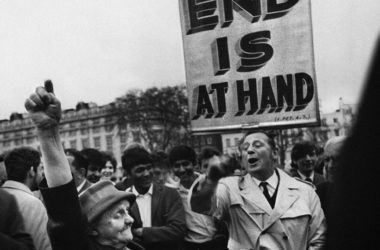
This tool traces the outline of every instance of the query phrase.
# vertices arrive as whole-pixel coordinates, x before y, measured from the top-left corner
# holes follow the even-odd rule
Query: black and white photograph
[[[380,1],[372,0],[139,0],[0,0],[0,250],[315,250],[380,249],[376,235],[380,233],[380,189],[376,178],[380,175],[378,163],[380,79]]]

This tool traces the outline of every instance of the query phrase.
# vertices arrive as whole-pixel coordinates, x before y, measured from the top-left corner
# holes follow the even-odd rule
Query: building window
[[[239,147],[239,140],[240,142],[239,138],[234,138],[236,148],[238,145]]]
[[[339,136],[339,129],[335,129],[334,132],[335,132],[335,136]]]
[[[15,146],[19,146],[22,145],[22,139],[16,139],[15,142]]]
[[[127,125],[125,124],[120,124],[119,127],[121,131],[126,131],[127,129]]]
[[[9,137],[9,133],[4,133],[3,135],[3,139],[8,139]]]
[[[106,128],[106,132],[112,132],[113,131],[113,127],[115,126],[111,125],[107,125]]]
[[[101,141],[100,137],[95,137],[93,138],[94,146],[95,148],[100,150],[101,148]]]
[[[69,136],[71,137],[76,136],[77,132],[78,131],[73,130],[69,132]]]
[[[229,137],[228,139],[227,137],[226,142],[227,147],[231,147],[231,141]]]
[[[21,131],[15,131],[14,136],[17,137],[21,136],[22,135]]]
[[[100,127],[94,127],[92,130],[94,134],[100,133]]]
[[[88,122],[86,121],[82,121],[81,123],[81,127],[85,127],[88,126]]]
[[[98,118],[94,119],[93,118],[92,124],[95,125],[99,125],[100,123],[100,119]]]
[[[112,135],[108,135],[107,137],[106,135],[106,150],[110,152],[113,152],[113,140]]]
[[[32,144],[34,141],[34,137],[31,137],[27,138],[27,144]]]
[[[3,145],[5,146],[3,147],[10,147],[11,145],[11,141],[4,141]]]
[[[88,129],[82,129],[80,130],[81,134],[82,135],[87,135],[88,133]]]
[[[105,122],[106,123],[112,123],[113,121],[113,117],[106,117]]]
[[[76,146],[77,142],[76,140],[70,140],[70,148],[76,149],[77,145]]]
[[[125,144],[127,141],[127,137],[126,133],[121,133],[120,136],[120,143]]]
[[[333,122],[336,123],[338,123],[338,119],[337,118],[333,118]]]
[[[87,138],[83,139],[82,140],[82,148],[89,148],[90,147],[89,143],[89,139]]]

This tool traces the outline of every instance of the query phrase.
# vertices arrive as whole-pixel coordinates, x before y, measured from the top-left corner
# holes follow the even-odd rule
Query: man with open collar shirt
[[[185,234],[186,230],[185,214],[181,199],[178,193],[175,189],[164,186],[153,182],[153,163],[150,154],[143,148],[138,147],[125,150],[122,156],[122,164],[133,184],[133,185],[125,190],[136,194],[136,202],[131,208],[131,215],[134,219],[133,230],[134,240],[140,243],[148,250],[175,250],[179,249]]]
[[[326,228],[325,219],[319,199],[311,185],[291,177],[281,170],[277,168],[275,163],[276,155],[274,139],[265,132],[248,133],[243,139],[241,147],[242,164],[248,172],[243,176],[231,176],[222,178],[225,174],[223,163],[216,162],[211,164],[205,181],[193,186],[192,195],[190,202],[193,211],[209,214],[226,221],[229,231],[228,249],[233,250],[251,249],[255,250],[268,249],[296,250],[313,249],[322,249],[324,245]]]

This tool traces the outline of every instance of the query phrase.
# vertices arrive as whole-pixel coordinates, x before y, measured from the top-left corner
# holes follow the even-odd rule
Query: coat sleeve
[[[206,215],[212,216],[219,220],[228,220],[228,213],[227,213],[230,202],[229,195],[228,195],[230,191],[228,185],[221,181],[217,182],[209,182],[204,178],[200,178],[191,186],[189,194],[189,206],[193,212],[200,213]]]
[[[314,190],[310,190],[309,192],[311,213],[312,215],[309,227],[308,249],[311,250],[316,250],[323,249],[325,244],[326,238],[326,221],[324,213],[321,207],[321,204],[318,196]]]
[[[150,244],[158,242],[174,242],[179,241],[183,239],[186,232],[186,225],[184,208],[182,202],[181,198],[178,193],[175,189],[167,188],[166,194],[163,194],[166,200],[164,205],[168,206],[166,212],[165,210],[166,222],[164,226],[155,226],[151,227],[143,228],[142,240],[144,244]]]
[[[44,199],[49,218],[48,225],[48,232],[53,249],[88,249],[88,244],[87,227],[88,225],[86,217],[82,214],[75,184],[73,180],[66,184],[52,188],[48,188],[45,180],[40,184],[40,189]]]

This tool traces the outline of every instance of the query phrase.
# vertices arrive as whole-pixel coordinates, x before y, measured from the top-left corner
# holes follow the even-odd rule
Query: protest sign
[[[315,125],[320,123],[314,61],[310,0],[179,0],[181,22],[191,123],[193,132],[211,132],[229,130],[241,130],[259,127],[272,127],[310,125]]]

